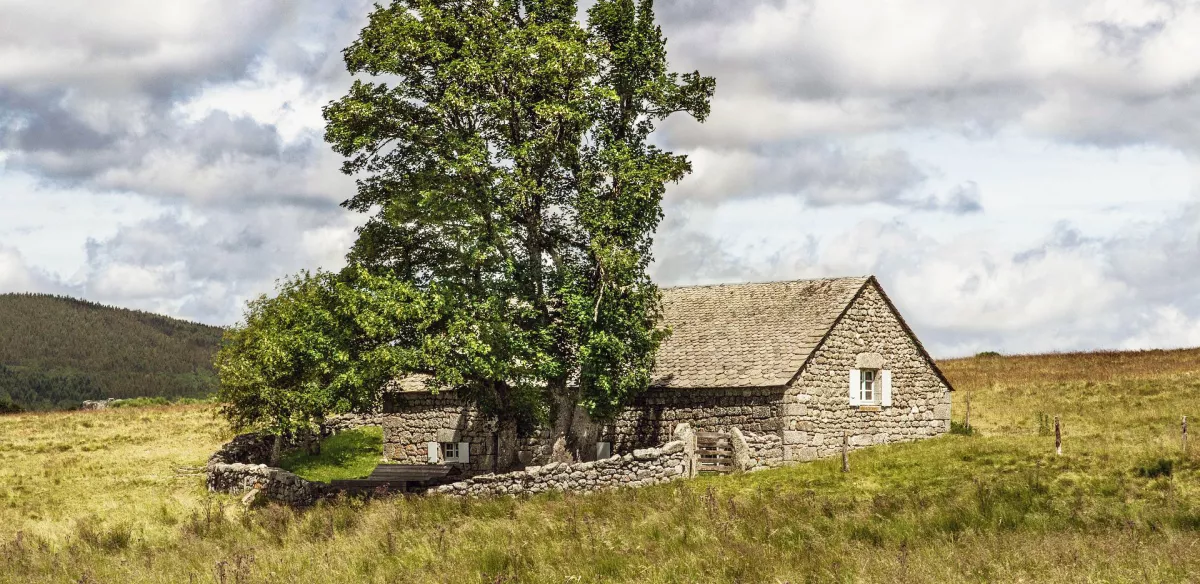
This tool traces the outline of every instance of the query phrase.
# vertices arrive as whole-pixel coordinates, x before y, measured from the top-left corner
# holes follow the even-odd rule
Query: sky
[[[656,6],[672,69],[716,76],[717,88],[707,122],[671,117],[653,136],[658,145],[689,155],[695,172],[668,190],[651,273],[662,286],[874,274],[931,353],[946,358],[990,350],[1007,353],[1200,346],[1200,3],[1187,1],[1013,0],[659,0]],[[278,280],[302,269],[338,269],[364,217],[338,206],[354,191],[353,179],[338,172],[341,160],[323,141],[321,107],[350,88],[341,53],[365,23],[372,3],[358,0],[107,0],[0,0],[0,292],[52,292],[219,325],[236,324],[248,299],[273,290]]]

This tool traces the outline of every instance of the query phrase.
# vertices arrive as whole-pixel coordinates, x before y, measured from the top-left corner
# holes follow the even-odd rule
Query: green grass
[[[473,500],[413,497],[333,502],[302,511],[274,505],[245,509],[235,496],[208,495],[195,469],[230,433],[209,405],[0,416],[0,583],[219,582],[536,582],[773,582],[1195,582],[1200,573],[1200,457],[1181,448],[1178,423],[1200,403],[1200,351],[971,358],[943,364],[955,387],[954,416],[961,423],[967,392],[971,392],[973,435],[950,435],[927,441],[870,448],[850,454],[851,472],[840,473],[840,460],[819,461],[764,472],[712,477],[610,493]],[[1064,455],[1055,456],[1053,432],[1045,429],[1056,414],[1063,421]]]
[[[125,408],[154,407],[176,405],[189,405],[207,403],[215,403],[215,396],[206,398],[201,398],[179,397],[170,398],[159,396],[153,397],[141,397],[122,399],[116,401],[108,406],[112,408]]]
[[[382,461],[383,428],[375,427],[367,427],[338,433],[322,440],[320,454],[311,455],[302,450],[288,453],[281,457],[281,467],[309,480],[326,482],[337,479],[347,479],[364,478]]]

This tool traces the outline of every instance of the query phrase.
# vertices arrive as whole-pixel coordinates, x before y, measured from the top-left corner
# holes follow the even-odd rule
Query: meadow
[[[847,474],[834,459],[741,475],[714,476],[643,489],[588,495],[549,494],[525,498],[470,500],[418,497],[336,502],[301,511],[272,505],[246,509],[233,497],[207,494],[199,467],[230,432],[208,404],[0,416],[0,582],[122,583],[127,582],[621,582],[1190,582],[1200,578],[1200,444],[1182,449],[1180,417],[1200,414],[1200,350],[967,358],[940,363],[954,386],[954,419],[962,423],[969,394],[974,435],[954,434],[923,442],[875,447],[852,453]],[[1063,454],[1054,454],[1053,418],[1063,420]]]

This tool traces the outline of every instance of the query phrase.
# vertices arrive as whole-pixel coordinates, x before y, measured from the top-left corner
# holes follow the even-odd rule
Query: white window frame
[[[880,393],[878,390],[878,385],[879,369],[860,369],[859,403],[877,405],[880,400]]]
[[[470,462],[470,442],[436,442],[432,441],[427,443],[428,455],[428,464],[455,463],[461,463],[465,464]]]
[[[886,369],[866,368],[856,368],[850,370],[849,389],[849,402],[851,406],[873,406],[890,407],[892,403],[891,371]],[[867,400],[866,395],[869,383],[871,397]]]

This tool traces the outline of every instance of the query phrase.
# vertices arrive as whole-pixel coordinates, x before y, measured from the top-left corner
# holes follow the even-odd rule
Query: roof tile
[[[664,323],[673,330],[659,349],[652,378],[653,386],[684,388],[719,387],[780,386],[788,383],[866,281],[865,277],[663,288]]]

